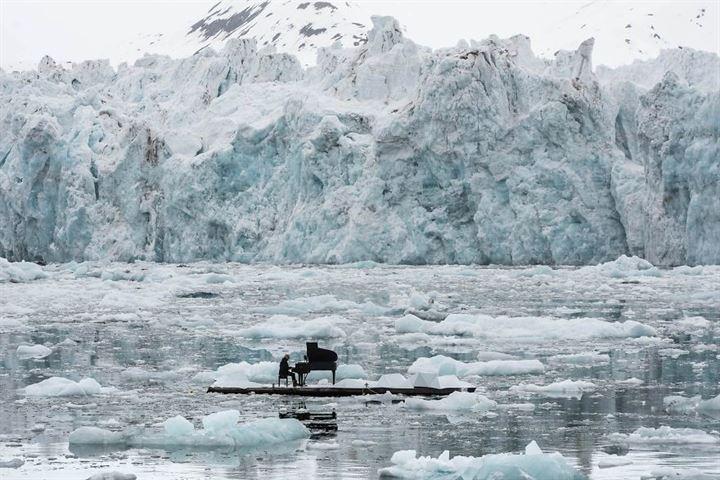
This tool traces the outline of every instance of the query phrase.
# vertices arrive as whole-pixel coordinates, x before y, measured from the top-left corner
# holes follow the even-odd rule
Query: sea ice
[[[613,433],[607,437],[612,441],[633,444],[710,444],[720,443],[720,437],[710,434],[698,429],[686,428],[674,428],[667,426],[662,426],[657,428],[645,427],[641,427],[629,434]]]
[[[101,472],[93,475],[85,480],[136,480],[136,474],[128,474],[115,471],[110,471],[108,472]]]
[[[487,338],[511,339],[522,342],[540,342],[551,339],[586,340],[596,338],[629,338],[657,335],[654,328],[632,320],[621,322],[609,322],[592,318],[583,318],[569,319],[545,317],[514,317],[462,314],[452,314],[440,322],[425,321],[410,315],[406,315],[395,322],[396,333],[424,333],[432,335],[454,335]]]
[[[406,408],[414,410],[464,411],[484,413],[496,407],[498,403],[478,393],[462,392],[454,392],[446,397],[436,400],[428,400],[411,397],[406,399],[404,404]]]
[[[415,480],[433,480],[459,478],[476,480],[509,479],[542,480],[580,480],[585,477],[570,466],[560,453],[545,454],[532,442],[523,454],[493,454],[480,457],[472,457],[456,456],[451,459],[447,450],[437,458],[427,457],[417,457],[415,450],[407,450],[395,452],[391,459],[392,466],[380,469],[379,476]]]
[[[159,448],[176,446],[197,447],[226,447],[239,448],[304,439],[310,436],[309,431],[296,419],[265,418],[242,424],[237,423],[240,416],[238,410],[228,410],[207,415],[202,419],[203,429],[196,430],[176,416],[163,423],[164,433],[133,432],[119,433],[95,427],[80,427],[72,432],[69,439],[70,444],[83,445],[120,445],[138,447],[155,447]]]
[[[17,347],[16,354],[19,359],[28,359],[32,358],[39,359],[46,357],[52,353],[52,349],[49,348],[43,345],[21,345]]]
[[[335,316],[322,317],[310,320],[302,320],[295,318],[282,315],[277,315],[271,317],[266,321],[247,328],[237,329],[236,334],[241,337],[256,339],[270,338],[281,339],[310,338],[325,338],[344,337],[346,332],[337,326],[338,323],[345,323],[346,321],[343,317]]]
[[[25,461],[19,458],[12,458],[14,459],[6,460],[0,460],[0,468],[10,468],[15,469],[20,467],[24,465]]]
[[[447,375],[456,375],[460,377],[472,375],[518,375],[532,373],[542,373],[544,370],[544,365],[539,361],[534,359],[530,360],[492,360],[485,362],[475,362],[467,363],[442,355],[438,355],[433,357],[423,357],[416,359],[414,363],[408,368],[408,373],[430,373],[442,376]]]
[[[98,382],[91,378],[85,378],[77,382],[61,377],[51,377],[35,384],[29,385],[25,387],[25,394],[29,396],[45,397],[68,396],[84,396],[115,392],[116,390],[111,387],[102,387]]]
[[[34,263],[20,261],[22,262],[11,262],[0,256],[0,283],[10,282],[11,283],[19,283],[30,282],[34,280],[46,278],[49,275],[43,271],[42,267]]]
[[[550,397],[581,397],[583,393],[595,390],[597,386],[591,382],[579,380],[566,380],[545,385],[525,384],[510,387],[510,392],[515,393],[538,393]]]

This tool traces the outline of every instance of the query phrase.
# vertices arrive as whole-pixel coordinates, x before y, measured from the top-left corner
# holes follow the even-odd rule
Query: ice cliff
[[[558,52],[552,62],[535,57],[527,37],[498,38],[432,51],[404,38],[395,19],[376,16],[366,44],[353,49],[321,48],[316,68],[304,69],[294,56],[259,50],[253,40],[230,40],[220,53],[207,49],[181,61],[152,55],[114,70],[104,61],[86,61],[67,70],[46,57],[35,72],[0,72],[0,256],[15,260],[52,261],[91,259],[186,261],[198,259],[334,263],[366,260],[400,263],[589,264],[634,254],[660,265],[720,263],[720,91],[716,55],[683,50],[613,72],[603,69],[600,82],[592,69],[592,38],[573,52]],[[693,65],[701,63],[711,77],[699,76]],[[678,69],[665,65],[677,56]]]

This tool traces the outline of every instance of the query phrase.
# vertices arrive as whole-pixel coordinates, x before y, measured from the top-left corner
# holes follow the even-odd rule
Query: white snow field
[[[80,479],[112,472],[146,478],[337,479],[376,479],[379,471],[415,478],[439,478],[442,471],[468,468],[468,478],[485,478],[501,470],[509,478],[544,478],[540,472],[555,467],[559,475],[596,480],[652,478],[652,472],[668,472],[664,478],[717,478],[720,474],[720,416],[716,407],[720,392],[720,266],[657,268],[628,257],[605,265],[576,268],[444,266],[391,266],[369,263],[340,266],[284,266],[202,262],[183,264],[86,262],[35,266],[34,280],[0,283],[0,462],[3,480]],[[396,396],[295,399],[263,395],[239,396],[204,393],[209,385],[239,386],[276,383],[278,359],[287,351],[293,363],[301,359],[308,339],[339,353],[338,386],[415,385],[476,386],[478,391],[457,393],[447,397],[403,400]],[[322,432],[280,417],[281,413],[304,411],[336,413],[338,431]],[[329,376],[322,373],[310,377],[310,386],[328,386]],[[547,453],[524,454],[524,447],[534,440]]]
[[[587,265],[617,260],[649,276],[657,272],[638,255],[657,265],[720,263],[720,236],[718,159],[720,127],[720,60],[716,54],[676,48],[656,59],[623,67],[622,71],[592,71],[593,37],[578,43],[577,50],[559,51],[550,60],[534,56],[529,37],[489,38],[432,51],[405,37],[395,19],[375,16],[365,43],[348,49],[334,45],[318,49],[317,65],[306,69],[289,53],[273,53],[252,39],[231,38],[217,52],[208,47],[182,60],[152,54],[115,70],[106,61],[90,60],[65,68],[46,56],[34,71],[0,73],[0,257],[49,262],[109,259],[183,262],[199,260],[263,261],[305,263],[384,262],[398,264]],[[9,272],[0,264],[0,281],[25,281],[33,272]],[[208,28],[224,14],[219,11],[198,29]],[[226,282],[229,278],[210,273],[207,282]],[[327,2],[314,2],[302,15]]]

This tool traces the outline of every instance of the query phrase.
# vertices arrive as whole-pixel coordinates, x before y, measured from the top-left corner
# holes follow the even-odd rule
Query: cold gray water
[[[140,479],[378,478],[378,469],[390,466],[394,451],[409,450],[435,458],[443,452],[474,457],[499,453],[520,453],[533,439],[546,452],[559,452],[580,472],[591,479],[720,478],[720,410],[669,409],[662,399],[672,395],[710,400],[720,394],[720,267],[702,267],[647,271],[616,264],[575,269],[443,267],[391,267],[363,264],[338,267],[285,267],[206,263],[186,265],[84,263],[43,267],[47,277],[19,283],[0,283],[0,463],[19,458],[25,463],[16,468],[0,468],[2,479],[83,479],[102,471],[133,473]],[[324,399],[206,394],[211,372],[229,363],[278,361],[283,352],[291,351],[291,362],[300,360],[307,335],[339,353],[340,363],[361,365],[368,380],[389,372],[406,374],[418,358],[445,355],[469,364],[490,359],[540,360],[544,371],[518,374],[456,373],[498,404],[487,411],[410,409],[404,404],[371,397]],[[160,431],[163,420],[180,414],[197,425],[205,414],[237,408],[244,423],[300,408],[337,413],[337,431],[313,432],[311,439],[239,449],[162,448],[158,449],[68,445],[69,434],[80,426],[95,426],[114,431]],[[76,380],[93,377],[104,389],[95,395],[55,396],[28,395],[24,388],[53,376]],[[591,382],[594,386],[578,393],[534,390],[527,385],[543,386],[566,380]],[[481,330],[462,330],[441,321],[447,314],[482,315]],[[633,434],[639,427],[672,427],[674,434],[649,440]],[[52,351],[42,358],[21,358],[20,345],[44,345]],[[411,311],[426,319],[421,328],[410,331],[395,323]],[[626,329],[625,321],[638,322],[646,330]],[[607,324],[616,324],[619,331],[609,334]],[[607,466],[607,459],[626,465]]]

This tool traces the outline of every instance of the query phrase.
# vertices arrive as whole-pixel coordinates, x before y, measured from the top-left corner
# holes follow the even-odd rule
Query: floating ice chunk
[[[18,458],[14,458],[6,461],[0,459],[0,468],[11,468],[15,469],[20,467],[25,464],[24,460]]]
[[[240,415],[237,410],[229,410],[218,412],[205,416],[202,421],[203,427],[206,430],[210,432],[222,432],[232,430],[238,423]]]
[[[369,440],[365,440],[357,439],[351,442],[352,447],[353,446],[360,447],[376,445],[378,443],[377,442]]]
[[[589,340],[595,338],[630,338],[656,335],[656,329],[635,321],[611,322],[589,318],[575,318],[571,319],[547,317],[514,317],[462,314],[452,314],[440,322],[427,321],[408,315],[396,320],[395,327],[397,333],[423,333],[431,335],[454,335],[487,338],[511,338],[515,341],[538,343],[551,339]]]
[[[533,373],[540,373],[544,371],[544,366],[539,360],[493,360],[485,362],[475,362],[467,363],[442,355],[438,355],[433,357],[422,357],[417,359],[408,369],[408,373],[431,373],[439,375],[456,375],[460,377],[471,375],[515,375]]]
[[[322,450],[335,450],[340,448],[340,445],[336,442],[313,442],[309,444],[308,443],[308,448]]]
[[[331,316],[308,320],[301,320],[296,318],[279,315],[271,317],[268,321],[246,328],[239,329],[236,334],[242,337],[255,339],[270,338],[288,339],[297,338],[327,338],[344,337],[347,333],[335,325],[338,323],[343,323],[347,321],[342,317],[336,316]]]
[[[602,458],[598,462],[598,467],[602,469],[628,465],[632,464],[633,462],[631,459],[625,456],[609,455]]]
[[[194,427],[193,424],[182,416],[178,415],[168,419],[163,422],[163,426],[166,434],[173,436],[191,435],[194,431]]]
[[[32,358],[39,359],[49,356],[53,350],[43,345],[21,345],[17,347],[16,354],[19,359],[28,359]]]
[[[91,378],[86,378],[77,382],[61,377],[52,377],[39,382],[25,387],[25,394],[29,396],[49,397],[64,396],[83,396],[114,392],[115,388],[103,388],[98,382]]]
[[[631,378],[623,380],[618,381],[617,384],[621,385],[636,386],[641,385],[645,382],[643,380],[633,377],[631,377]]]
[[[107,472],[101,472],[93,475],[86,480],[136,480],[137,478],[135,474],[127,474],[115,471],[111,471]]]
[[[698,429],[686,428],[674,428],[667,426],[662,426],[658,428],[642,427],[629,434],[614,433],[607,436],[611,441],[634,444],[711,444],[720,443],[720,437],[710,434]]]
[[[299,315],[320,312],[344,310],[356,310],[369,315],[382,315],[390,310],[371,302],[358,303],[348,300],[340,300],[332,295],[320,295],[318,296],[304,297],[282,301],[275,306],[254,308],[254,311],[271,314]]]
[[[548,385],[522,384],[510,388],[510,392],[515,393],[537,393],[551,397],[580,397],[583,393],[595,390],[597,386],[591,382],[583,381],[564,380],[559,382],[552,383]]]
[[[126,443],[126,439],[123,434],[96,427],[88,426],[84,427],[81,427],[71,432],[68,443],[78,445],[121,445]]]
[[[712,324],[711,322],[703,317],[699,316],[692,317],[686,317],[682,319],[676,321],[673,326],[678,330],[687,331],[694,331],[703,330],[709,328]]]
[[[680,469],[671,467],[659,467],[652,470],[648,476],[642,476],[640,480],[717,480],[716,476],[708,475],[697,469],[693,468],[684,468]]]
[[[661,356],[669,357],[673,359],[677,359],[681,356],[687,355],[691,352],[683,349],[673,348],[665,348],[658,350],[658,354]]]
[[[663,404],[666,411],[672,414],[687,414],[697,412],[711,412],[720,411],[720,395],[710,399],[704,400],[699,395],[694,397],[674,396],[667,396],[663,398]]]
[[[0,283],[10,282],[11,283],[24,283],[39,279],[45,278],[48,276],[38,264],[23,261],[19,262],[11,262],[0,256]]]
[[[525,448],[525,454],[528,455],[542,455],[543,453],[541,449],[537,443],[533,439]]]
[[[240,448],[302,439],[310,437],[309,431],[296,419],[269,418],[238,425],[239,413],[236,409],[211,414],[202,419],[203,429],[190,431],[185,423],[175,417],[170,423],[164,422],[164,433],[138,433],[134,432],[120,433],[93,427],[81,427],[72,432],[69,439],[70,444],[81,445],[113,445],[137,447],[171,447],[175,446],[216,447],[225,447]]]
[[[605,364],[609,362],[610,358],[608,354],[593,352],[583,352],[585,353],[555,355],[549,358],[550,361],[564,363],[586,366],[592,366]]]
[[[126,380],[132,382],[152,382],[150,381],[161,382],[172,381],[177,379],[181,376],[177,372],[171,371],[154,371],[146,370],[140,367],[130,367],[121,372],[121,376]]]
[[[658,277],[662,275],[659,270],[649,262],[641,258],[635,256],[629,257],[625,255],[621,255],[617,260],[612,261],[593,266],[584,267],[579,270],[582,272],[598,272],[604,275],[614,278],[622,278],[640,276],[653,276]]]
[[[455,456],[451,459],[447,450],[436,459],[431,457],[417,457],[415,450],[396,451],[391,458],[392,466],[380,469],[379,473],[381,477],[388,477],[418,480],[448,478],[459,478],[479,480],[488,480],[493,478],[540,480],[577,480],[585,478],[571,466],[560,453],[545,454],[531,444],[525,454],[499,454],[476,457]]]
[[[426,400],[412,397],[405,400],[405,408],[416,410],[464,411],[484,413],[496,407],[497,403],[483,395],[477,393],[463,392],[454,392],[446,397],[436,400]]]

